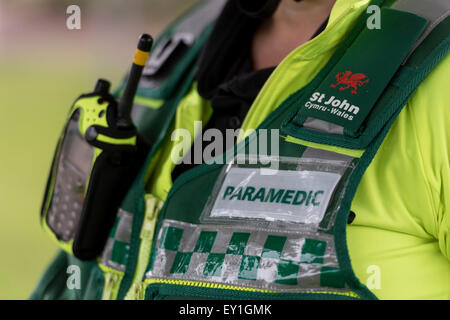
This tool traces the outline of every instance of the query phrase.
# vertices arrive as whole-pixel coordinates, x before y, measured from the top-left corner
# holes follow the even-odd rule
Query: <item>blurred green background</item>
[[[58,249],[40,228],[39,219],[40,206],[54,148],[68,110],[74,100],[78,95],[92,91],[97,78],[101,77],[110,80],[116,87],[130,66],[139,34],[145,31],[155,36],[171,21],[196,1],[192,0],[87,0],[83,1],[43,0],[0,0],[0,219],[0,299],[27,299],[46,266]],[[68,30],[66,26],[66,9],[71,3],[81,7],[81,30]]]

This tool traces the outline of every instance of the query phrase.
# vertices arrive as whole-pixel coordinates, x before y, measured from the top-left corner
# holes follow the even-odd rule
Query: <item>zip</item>
[[[152,279],[146,279],[143,283],[147,285],[155,284],[160,283],[164,284],[177,285],[188,286],[201,287],[215,289],[223,289],[234,290],[254,292],[271,293],[277,293],[277,291],[273,291],[260,289],[241,287],[221,284],[213,283],[201,282],[185,280],[181,280],[161,279],[154,278]]]
[[[145,197],[146,202],[145,215],[140,234],[141,243],[140,244],[136,268],[131,287],[125,298],[126,299],[134,299],[132,298],[140,295],[134,291],[140,289],[141,281],[144,275],[149,259],[151,251],[154,233],[155,233],[156,223],[160,212],[164,202],[150,194],[146,194]]]
[[[222,284],[202,282],[185,280],[177,280],[154,278],[150,278],[141,283],[140,292],[142,299],[146,298],[145,297],[145,288],[150,285],[155,284],[163,284],[185,286],[197,287],[201,287],[209,289],[221,289],[238,291],[245,292],[263,293],[270,294],[285,294],[285,292],[275,291],[260,289],[227,285]],[[318,294],[327,294],[340,295],[347,296],[355,298],[361,298],[357,294],[351,291],[349,292],[320,291],[313,291],[309,293]]]

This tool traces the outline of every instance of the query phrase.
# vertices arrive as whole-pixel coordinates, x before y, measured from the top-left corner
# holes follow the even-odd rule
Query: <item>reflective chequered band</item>
[[[121,209],[119,209],[115,223],[111,231],[104,250],[101,259],[101,264],[121,272],[125,271],[130,245],[132,222],[133,224],[133,215]]]
[[[176,280],[189,280],[285,292],[319,291],[325,288],[332,292],[349,292],[339,270],[332,235],[320,234],[320,240],[317,234],[303,234],[264,230],[257,230],[241,229],[237,226],[215,225],[197,225],[171,220],[164,220],[157,241],[152,266],[146,275],[147,279],[152,278]]]

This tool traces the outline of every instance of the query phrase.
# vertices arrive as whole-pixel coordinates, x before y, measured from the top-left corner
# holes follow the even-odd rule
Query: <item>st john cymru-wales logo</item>
[[[327,97],[327,94],[320,92],[314,92],[305,104],[305,109],[312,109],[323,112],[329,113],[332,115],[351,121],[355,118],[353,117],[358,114],[360,110],[359,106],[353,104],[347,99],[342,100],[333,95]],[[360,73],[353,73],[350,71],[345,71],[337,74],[336,77],[336,83],[330,85],[331,88],[339,88],[339,91],[343,91],[352,87],[351,94],[356,95],[359,87],[361,87],[370,81],[367,75]]]
[[[343,91],[349,88],[354,88],[351,91],[352,94],[357,94],[357,89],[365,84],[369,82],[370,79],[364,74],[362,73],[353,73],[350,71],[347,71],[336,74],[336,78],[337,82],[336,83],[331,85],[330,88],[335,88],[341,85],[346,85],[346,87],[342,86],[338,90]]]

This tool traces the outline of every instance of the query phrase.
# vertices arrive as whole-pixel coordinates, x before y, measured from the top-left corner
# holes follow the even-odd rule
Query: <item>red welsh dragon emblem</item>
[[[357,88],[368,82],[369,82],[369,78],[364,74],[360,73],[351,74],[353,73],[350,71],[344,71],[346,72],[339,73],[336,75],[337,83],[333,84],[329,87],[334,88],[335,88],[339,85],[348,85],[345,87],[340,87],[339,90],[342,91],[351,87],[354,89],[350,92],[353,94],[357,94]]]

